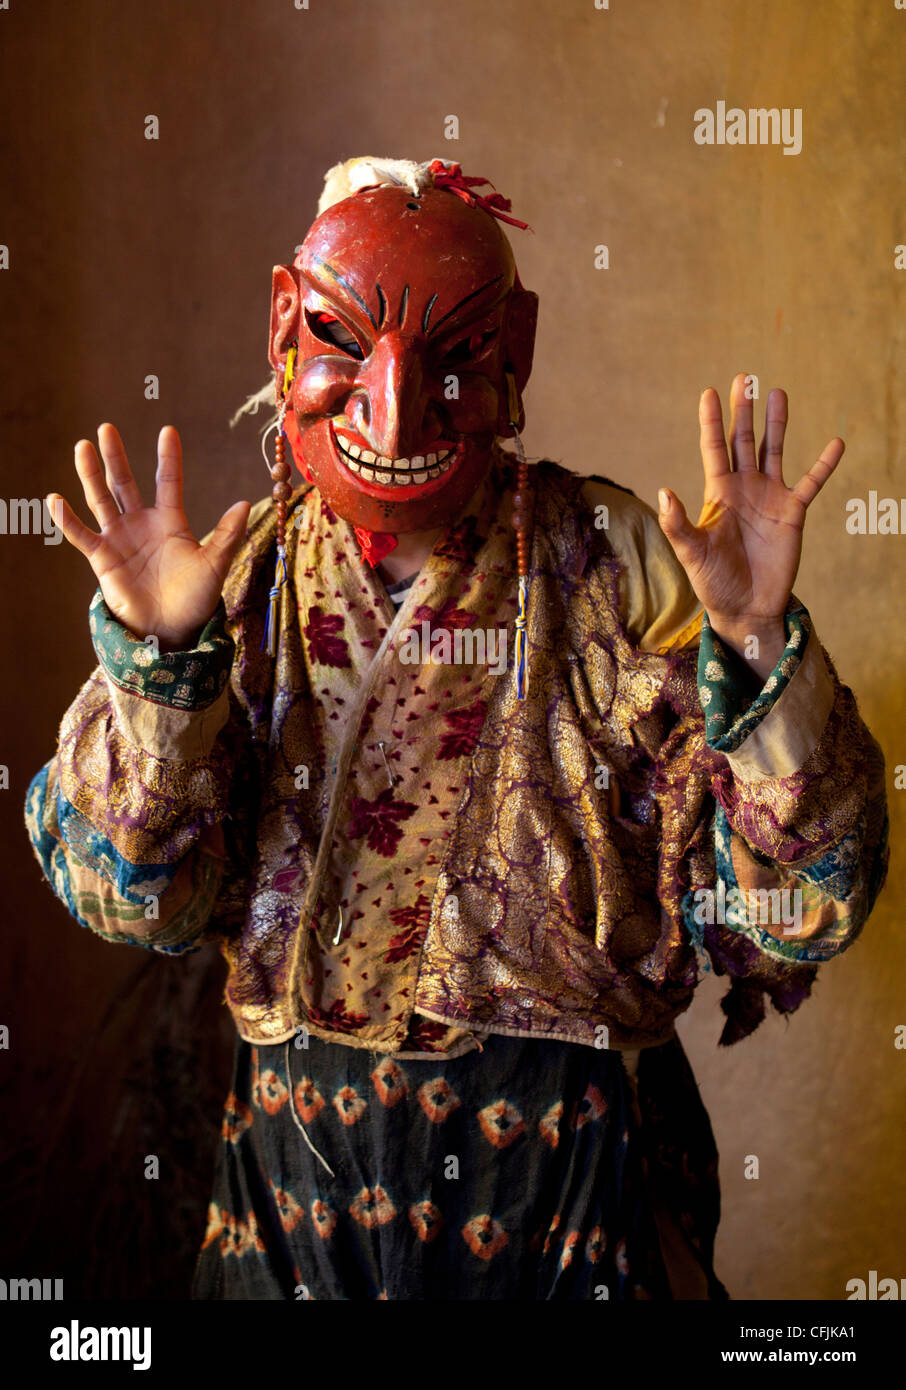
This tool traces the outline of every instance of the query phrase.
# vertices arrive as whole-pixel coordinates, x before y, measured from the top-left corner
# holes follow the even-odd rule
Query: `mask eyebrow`
[[[433,328],[428,330],[427,321],[437,296],[433,297],[426,310],[424,326],[429,335],[435,333],[450,319],[455,315],[467,304],[501,281],[504,275],[501,274],[466,296],[446,314],[434,324]]]
[[[327,274],[350,298],[360,309],[377,332],[378,325],[365,300],[360,296],[343,276],[319,256],[315,253],[312,257],[313,262]],[[378,292],[383,305],[383,297],[379,288]]]

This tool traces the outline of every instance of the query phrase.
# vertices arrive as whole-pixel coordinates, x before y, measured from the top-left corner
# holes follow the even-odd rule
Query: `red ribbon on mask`
[[[452,162],[449,167],[440,159],[435,159],[428,166],[429,172],[433,175],[435,187],[445,189],[453,193],[471,206],[478,206],[496,218],[511,225],[524,229],[531,230],[528,224],[512,217],[505,215],[511,207],[511,201],[495,191],[489,195],[481,195],[473,191],[474,185],[486,185],[493,189],[494,185],[484,177],[463,175],[460,163]]]

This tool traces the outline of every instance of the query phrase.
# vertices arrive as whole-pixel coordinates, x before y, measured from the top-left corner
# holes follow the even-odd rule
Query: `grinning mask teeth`
[[[269,361],[282,378],[289,351],[297,343],[285,426],[297,462],[335,512],[358,528],[383,535],[430,529],[449,521],[470,498],[487,470],[494,437],[511,435],[505,372],[512,372],[518,398],[530,374],[538,297],[520,287],[511,248],[495,217],[469,193],[463,180],[458,197],[449,187],[428,187],[417,193],[403,186],[369,187],[328,207],[311,226],[293,265],[274,268]]]

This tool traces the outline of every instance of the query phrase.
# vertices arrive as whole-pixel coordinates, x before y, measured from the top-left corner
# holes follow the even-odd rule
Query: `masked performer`
[[[77,445],[76,464],[99,533],[88,530],[56,493],[50,497],[68,539],[89,558],[100,585],[89,612],[98,665],[63,718],[57,752],[29,787],[27,827],[47,879],[78,921],[108,939],[177,955],[216,940],[230,965],[225,995],[240,1035],[194,1297],[259,1299],[725,1298],[711,1261],[719,1210],[717,1155],[707,1115],[674,1027],[704,969],[727,977],[722,1045],[752,1034],[770,1005],[787,1015],[807,997],[818,967],[851,944],[872,908],[888,864],[883,758],[793,593],[805,510],[843,454],[837,439],[793,488],[781,477],[786,395],[772,391],[758,457],[743,377],[733,383],[728,451],[716,391],[700,401],[706,503],[697,527],[669,492],[659,517],[622,485],[524,459],[522,394],[531,369],[537,298],[521,286],[506,232],[509,203],[453,164],[361,159],[331,169],[317,217],[292,265],[274,269],[269,351],[278,430],[272,499],[234,505],[199,546],[182,511],[179,436],[162,432],[155,507],[145,508],[113,426],[98,431],[104,471],[90,443]]]

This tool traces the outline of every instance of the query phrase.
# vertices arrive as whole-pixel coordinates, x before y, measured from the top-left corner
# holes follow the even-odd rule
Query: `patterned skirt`
[[[407,1060],[310,1037],[306,1049],[287,1044],[254,1047],[238,1039],[232,1091],[227,1099],[208,1224],[191,1287],[194,1299],[313,1300],[404,1299],[727,1299],[711,1265],[720,1204],[715,1143],[706,1111],[679,1040],[642,1052],[634,1079],[618,1053],[577,1044],[493,1035],[478,1049],[453,1059]]]

